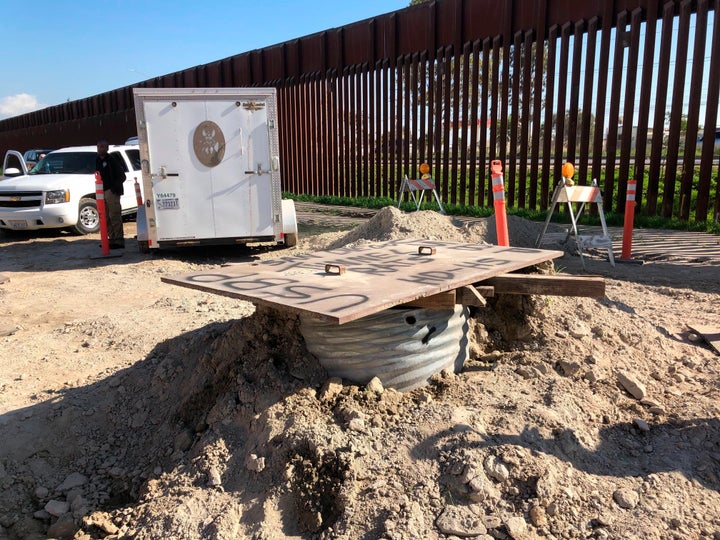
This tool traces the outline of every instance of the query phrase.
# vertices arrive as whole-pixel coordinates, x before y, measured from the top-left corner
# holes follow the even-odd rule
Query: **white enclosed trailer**
[[[138,239],[141,251],[187,245],[240,244],[259,242],[273,242],[290,247],[297,243],[297,225],[293,200],[282,200],[276,96],[275,88],[135,88],[134,97],[142,171],[145,216],[138,215]]]

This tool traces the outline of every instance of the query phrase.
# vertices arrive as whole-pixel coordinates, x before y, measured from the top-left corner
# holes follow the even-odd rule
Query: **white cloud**
[[[22,93],[11,96],[0,98],[0,117],[11,117],[41,109],[48,106],[45,104],[39,103],[35,96],[25,93]]]

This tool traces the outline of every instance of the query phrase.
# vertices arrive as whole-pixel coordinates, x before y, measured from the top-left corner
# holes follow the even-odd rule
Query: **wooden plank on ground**
[[[492,277],[479,283],[479,285],[488,285],[494,287],[495,294],[526,294],[561,296],[576,296],[598,298],[605,296],[605,278],[594,276],[577,276],[534,274],[509,274]]]
[[[0,324],[0,337],[4,337],[14,335],[17,331],[17,327],[12,325],[8,325]]]
[[[361,245],[285,258],[233,265],[203,272],[160,278],[164,282],[249,301],[312,316],[341,324],[422,298],[442,293],[541,263],[562,256],[560,251],[409,239],[362,244]],[[329,264],[346,268],[344,273],[327,273],[324,267]]]
[[[720,353],[720,326],[714,326],[691,324],[693,325],[688,324],[688,327],[703,338],[717,353]]]

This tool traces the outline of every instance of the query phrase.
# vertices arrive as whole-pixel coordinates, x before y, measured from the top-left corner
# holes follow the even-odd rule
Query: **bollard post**
[[[102,255],[105,256],[110,254],[109,242],[106,219],[106,211],[105,207],[103,183],[100,173],[96,171],[95,174],[96,198],[96,203],[99,216]]]
[[[627,186],[623,232],[621,259],[631,259],[632,241],[632,237],[634,225],[634,214],[636,203],[636,192],[637,180],[629,180]]]
[[[144,206],[143,205],[142,195],[141,192],[140,185],[139,185],[137,177],[134,177],[134,183],[136,198],[137,203],[138,207]]]
[[[497,245],[502,246],[509,246],[509,239],[507,221],[504,185],[502,169],[502,164],[500,160],[491,160],[491,167],[492,188],[496,221],[497,237]]]

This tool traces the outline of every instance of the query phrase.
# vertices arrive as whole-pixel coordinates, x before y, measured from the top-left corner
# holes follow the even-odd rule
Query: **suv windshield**
[[[27,173],[31,175],[38,174],[59,174],[63,173],[76,174],[90,174],[94,173],[96,166],[96,158],[97,154],[94,152],[59,152],[48,154]]]

